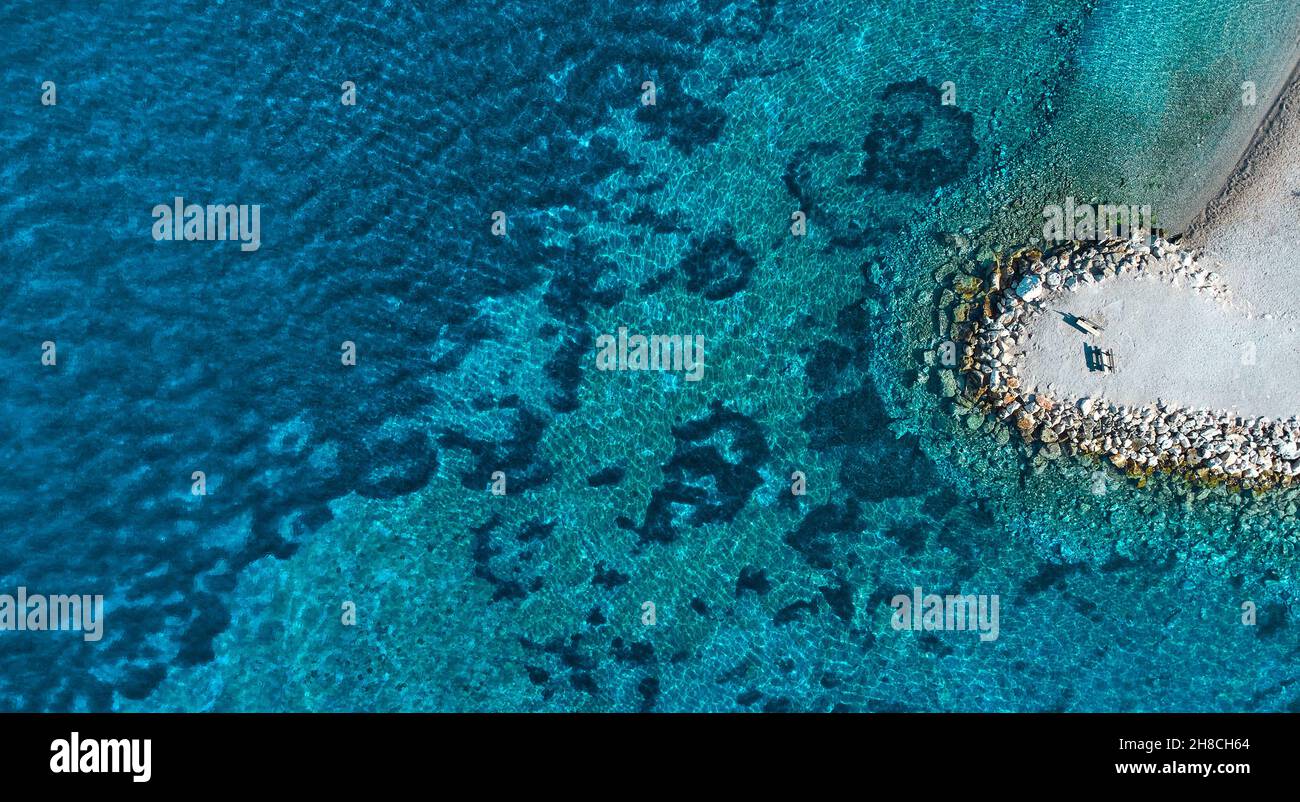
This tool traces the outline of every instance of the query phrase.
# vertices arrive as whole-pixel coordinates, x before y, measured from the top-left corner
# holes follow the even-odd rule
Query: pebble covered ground
[[[1052,302],[1060,295],[1137,271],[1171,284],[1183,281],[1193,290],[1222,302],[1229,293],[1217,274],[1199,266],[1194,255],[1158,237],[1150,243],[1117,240],[1093,246],[1074,244],[1044,254],[1036,250],[1019,251],[994,267],[986,287],[973,280],[964,286],[972,302],[960,308],[963,320],[955,324],[964,346],[960,369],[966,396],[1011,426],[1022,439],[1053,459],[1065,454],[1101,455],[1115,467],[1137,477],[1157,469],[1183,473],[1202,481],[1252,488],[1292,483],[1300,473],[1300,423],[1295,416],[1280,421],[1262,417],[1245,419],[1227,410],[1188,409],[1157,398],[1141,407],[1114,404],[1103,397],[1069,397],[1031,384],[1022,374],[1023,339],[1027,330],[1039,316],[1056,317]],[[974,319],[967,318],[969,308],[980,310]]]

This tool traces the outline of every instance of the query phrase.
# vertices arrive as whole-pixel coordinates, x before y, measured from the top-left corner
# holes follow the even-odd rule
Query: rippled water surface
[[[954,406],[925,357],[945,336],[953,279],[1034,233],[1044,202],[1100,194],[1154,204],[1172,222],[1249,136],[1259,112],[1234,105],[1242,80],[1255,80],[1265,104],[1292,62],[1296,11],[1282,0],[1157,1],[694,3],[8,3],[0,14],[5,115],[0,123],[1,348],[0,592],[104,593],[105,639],[91,644],[71,633],[0,633],[0,706],[6,709],[403,710],[1277,710],[1295,707],[1294,503],[1132,481],[1090,465],[1027,460],[987,421]],[[889,599],[913,588],[1000,596],[1000,637],[894,631]],[[261,204],[261,248],[245,253],[233,242],[154,242],[151,209],[179,195],[189,202]],[[618,330],[703,336],[703,376],[596,370],[596,338]],[[807,237],[790,235],[792,211],[807,214]],[[40,105],[42,81],[56,82],[57,106]],[[1244,601],[1258,606],[1257,626],[1240,624]],[[57,343],[57,365],[41,365],[44,341]],[[207,495],[191,494],[193,471],[206,473]],[[343,81],[355,82],[356,105],[340,103]],[[492,235],[493,211],[505,212],[506,236]],[[344,341],[356,344],[356,366],[340,360]],[[643,81],[655,82],[655,105],[642,105]],[[791,494],[793,472],[806,476],[807,494]]]

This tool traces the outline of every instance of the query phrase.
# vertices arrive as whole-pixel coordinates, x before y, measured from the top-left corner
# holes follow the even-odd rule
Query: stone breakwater
[[[1027,328],[1040,314],[1059,315],[1051,306],[1064,295],[1129,274],[1166,283],[1179,290],[1205,294],[1221,305],[1230,302],[1230,293],[1217,274],[1201,267],[1194,254],[1158,237],[1152,241],[1110,241],[1093,244],[1068,244],[1046,252],[1028,248],[996,259],[983,276],[958,274],[944,300],[956,301],[947,329],[955,348],[946,361],[942,353],[926,355],[940,369],[940,392],[954,399],[971,429],[988,428],[995,419],[1002,424],[996,438],[1005,443],[1018,435],[1038,466],[1065,455],[1084,455],[1103,460],[1141,482],[1154,471],[1164,471],[1204,483],[1256,489],[1295,484],[1300,476],[1300,424],[1294,416],[1285,420],[1240,417],[1229,411],[1183,407],[1160,398],[1141,406],[1113,404],[1104,397],[1062,397],[1051,387],[1030,386],[1021,374],[1022,342]],[[959,362],[946,370],[941,363]]]

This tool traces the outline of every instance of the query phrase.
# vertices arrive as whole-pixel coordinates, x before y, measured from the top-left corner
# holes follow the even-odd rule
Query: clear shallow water
[[[1083,465],[1032,467],[941,401],[919,354],[940,338],[935,315],[953,271],[1034,231],[1044,199],[1133,181],[1178,194],[1159,163],[1078,159],[1105,115],[1132,112],[1079,87],[1132,73],[1132,42],[1112,33],[1119,3],[718,4],[707,3],[454,6],[129,5],[95,11],[22,3],[4,10],[4,91],[16,101],[1,130],[6,245],[0,316],[11,346],[4,350],[0,586],[107,595],[106,638],[97,645],[54,633],[0,633],[0,704],[12,709],[875,710],[1287,709],[1295,704],[1291,499],[1186,498],[1161,482],[1142,489]],[[703,334],[708,344],[704,380],[594,370],[595,337],[624,325],[636,331]],[[179,194],[201,203],[262,203],[262,249],[247,255],[230,243],[154,243],[149,209]],[[1001,595],[1001,637],[894,632],[887,600],[914,587]],[[1223,9],[1196,2],[1142,4],[1134,13],[1220,20],[1151,36],[1147,46],[1200,75],[1237,81],[1241,64],[1224,65]],[[1170,119],[1137,115],[1125,121],[1136,151],[1166,148]],[[1257,66],[1285,61],[1273,27],[1260,35]],[[809,237],[789,237],[790,211],[809,212]],[[1175,71],[1151,77],[1156,96],[1177,95]],[[953,250],[934,235],[969,228],[969,246]],[[40,342],[58,341],[59,367],[40,367]],[[58,107],[36,102],[44,79],[59,82]],[[1248,15],[1288,19],[1283,4],[1259,2]],[[1240,602],[1258,602],[1260,626],[1240,626]],[[207,471],[210,495],[189,495],[191,471]],[[489,215],[506,210],[510,235],[492,237]],[[357,82],[357,107],[338,104],[341,81]],[[357,367],[339,364],[341,341],[358,343]],[[653,110],[637,102],[645,79],[659,86]],[[808,495],[789,495],[791,471],[808,475]],[[506,497],[486,492],[494,470],[507,474]],[[946,80],[957,85],[956,107],[936,103]],[[357,625],[339,622],[344,601],[356,603]]]

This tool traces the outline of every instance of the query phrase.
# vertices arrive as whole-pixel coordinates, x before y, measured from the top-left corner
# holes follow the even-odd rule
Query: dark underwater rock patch
[[[868,712],[877,713],[909,713],[922,712],[922,709],[899,702],[891,700],[885,700],[873,699],[868,701],[867,707]]]
[[[515,415],[510,436],[501,442],[471,436],[462,430],[449,428],[439,438],[438,443],[442,448],[467,450],[476,460],[474,467],[462,474],[461,481],[464,488],[485,492],[492,480],[491,475],[498,470],[506,475],[506,490],[508,494],[543,486],[551,480],[554,470],[552,465],[539,459],[539,444],[546,427],[546,420],[528,409],[519,409]]]
[[[981,551],[997,544],[988,542],[978,543],[968,533],[991,530],[996,524],[996,519],[986,501],[978,499],[973,500],[958,498],[958,502],[947,508],[947,515],[964,523],[960,528],[945,524],[937,527],[936,544],[956,554],[961,561],[961,572],[973,572]],[[928,514],[936,509],[930,502],[937,496],[942,496],[945,491],[941,491],[928,498],[923,508]],[[945,498],[942,503],[948,503],[949,499]]]
[[[851,178],[853,182],[894,192],[926,193],[956,180],[964,175],[978,148],[973,132],[974,124],[973,115],[954,106],[941,104],[941,90],[919,79],[891,84],[879,96],[879,110],[872,115],[869,132],[863,142],[863,160],[859,172]]]
[[[1170,549],[1163,552],[1145,554],[1137,559],[1119,554],[1115,554],[1108,558],[1098,569],[1104,573],[1109,573],[1139,569],[1159,574],[1171,571],[1178,565],[1178,556],[1176,550]],[[1239,580],[1235,585],[1240,586]]]
[[[945,486],[940,486],[927,496],[921,507],[920,512],[935,521],[941,521],[948,512],[962,503],[962,497],[950,488]]]
[[[917,637],[917,642],[922,650],[936,658],[941,658],[952,654],[954,650],[950,646],[932,632],[924,632]]]
[[[804,212],[811,227],[822,229],[826,233],[827,243],[825,251],[841,250],[864,251],[882,244],[886,238],[902,229],[903,221],[884,216],[865,221],[860,217],[861,193],[854,184],[854,155],[837,143],[813,142],[798,149],[787,164],[783,176],[785,188],[795,201],[798,209]]]
[[[693,239],[688,252],[679,265],[679,271],[686,277],[686,290],[702,295],[706,300],[715,301],[731,297],[748,286],[751,275],[757,266],[757,260],[749,251],[738,244],[732,231],[728,229],[697,240]]]
[[[569,325],[585,324],[592,308],[608,309],[624,298],[625,286],[611,282],[610,276],[618,276],[618,265],[610,259],[594,243],[579,243],[564,249],[556,249],[544,255],[552,271],[542,303],[557,322]]]
[[[196,665],[210,661],[214,657],[212,643],[213,639],[230,624],[229,610],[219,603],[219,598],[207,593],[198,593],[196,599],[198,603],[191,607],[174,604],[168,612],[188,620],[188,624],[183,631],[180,648],[175,659],[178,664],[189,666]]]
[[[844,148],[840,144],[831,142],[812,142],[797,149],[786,166],[783,175],[783,182],[788,192],[796,201],[799,209],[808,215],[809,220],[820,221],[823,215],[823,210],[819,203],[818,193],[815,187],[822,176],[835,171],[827,169],[824,163],[826,159],[841,152]]]
[[[469,356],[477,346],[500,336],[501,332],[492,322],[481,317],[477,317],[465,322],[450,324],[444,337],[437,347],[442,349],[431,365],[434,373],[451,373],[458,369],[465,358]]]
[[[609,637],[609,627],[599,626],[607,620],[597,607],[588,614],[588,621],[592,628],[566,635],[553,635],[540,642],[525,636],[518,636],[518,642],[528,656],[523,665],[530,682],[541,690],[542,700],[551,700],[558,693],[576,692],[595,695],[607,689],[617,697],[623,689],[635,692],[640,698],[637,709],[650,710],[657,704],[660,696],[660,681],[650,673],[662,661],[651,639],[638,639],[621,636]],[[685,655],[680,651],[671,657],[670,663],[680,663]],[[631,684],[638,674],[635,685]]]
[[[843,621],[847,624],[851,624],[855,613],[854,600],[854,588],[842,577],[837,576],[833,584],[819,587],[819,591],[828,604],[831,610]]]
[[[1075,574],[1088,572],[1090,568],[1086,562],[1049,562],[1042,564],[1037,574],[1021,584],[1021,592],[1027,596],[1035,595],[1052,588],[1059,590],[1064,588],[1066,580]]]
[[[714,680],[715,684],[727,684],[737,682],[746,678],[754,667],[754,659],[746,657],[740,660],[736,665],[720,674]]]
[[[851,446],[860,447],[891,436],[887,426],[889,419],[883,403],[873,385],[869,382],[846,394],[818,401],[813,408],[800,422],[801,428],[808,434],[810,447],[820,450]]]
[[[825,339],[815,345],[805,364],[805,374],[808,385],[814,392],[820,395],[833,389],[839,376],[850,363],[853,358],[853,351],[833,340]]]
[[[690,228],[682,221],[680,213],[674,210],[670,210],[666,212],[656,209],[645,203],[641,202],[628,217],[626,221],[628,225],[647,227],[655,234],[689,233]]]
[[[653,710],[657,704],[661,693],[660,682],[657,677],[648,676],[643,678],[638,684],[637,689],[638,694],[642,697],[642,701],[638,711],[642,712],[649,712]]]
[[[725,39],[758,44],[771,32],[781,27],[776,20],[780,3],[774,0],[698,0],[698,6],[703,16],[701,40],[706,43],[719,39]]]
[[[773,617],[772,622],[779,627],[799,620],[807,616],[816,614],[818,606],[814,600],[799,600],[782,607]]]
[[[1098,605],[1094,602],[1071,593],[1066,592],[1062,595],[1075,611],[1095,623],[1100,623],[1104,618],[1098,609]]]
[[[424,487],[437,467],[437,454],[431,447],[427,436],[421,431],[410,431],[390,437],[386,437],[370,445],[364,473],[357,484],[356,491],[364,497],[374,499],[390,499],[416,491]]]
[[[595,695],[599,693],[599,688],[593,676],[588,672],[573,672],[570,676],[570,683],[575,690],[581,691],[591,695]]]
[[[515,538],[524,543],[535,541],[545,540],[550,537],[556,525],[556,521],[546,521],[539,519],[534,519],[525,523]]]
[[[524,666],[529,682],[540,688],[542,700],[551,700],[566,684],[571,690],[594,695],[600,691],[592,672],[599,662],[582,648],[583,640],[581,635],[574,634],[567,638],[559,636],[551,637],[542,644],[526,637],[519,637],[519,643],[532,657]]]
[[[817,569],[831,569],[842,555],[841,538],[853,539],[861,535],[865,527],[856,500],[851,499],[843,506],[832,503],[822,504],[809,511],[794,530],[785,535],[784,542],[799,552],[810,566]]]
[[[715,401],[708,416],[676,426],[672,431],[677,444],[673,456],[663,467],[665,482],[653,492],[641,525],[637,526],[625,518],[618,519],[619,526],[638,532],[642,543],[670,543],[679,536],[678,514],[686,510],[685,523],[691,526],[731,521],[744,506],[762,481],[758,471],[769,459],[770,452],[761,427],[749,417],[727,409]]]
[[[874,441],[868,446],[848,451],[843,459],[838,477],[841,483],[862,501],[878,502],[889,498],[914,496],[925,493],[935,480],[934,466],[930,458],[924,451],[917,436],[909,434],[902,437]]]
[[[543,366],[544,372],[554,388],[547,394],[546,403],[557,413],[570,413],[579,408],[578,389],[581,383],[584,362],[590,359],[593,352],[594,336],[587,327],[568,327],[563,331],[559,345]]]
[[[924,493],[933,483],[934,473],[933,464],[914,434],[895,437],[889,426],[885,406],[869,380],[851,392],[819,400],[801,422],[801,428],[808,434],[810,448],[841,453],[841,462],[838,479],[858,500],[872,502]]]
[[[753,566],[745,566],[741,571],[736,582],[735,595],[740,596],[743,591],[751,591],[761,596],[766,594],[772,588],[771,583],[764,570]]]
[[[608,567],[604,561],[598,561],[595,566],[592,584],[610,590],[627,583],[632,579],[629,575]]]
[[[667,269],[652,276],[641,284],[640,291],[645,294],[653,294],[669,284],[678,274],[684,278],[686,289],[711,301],[719,301],[730,297],[746,288],[757,265],[757,258],[736,241],[733,229],[728,226],[720,231],[701,237],[692,237],[687,252],[675,270]]]
[[[471,555],[474,562],[474,575],[493,586],[492,602],[519,601],[544,587],[545,583],[543,576],[545,569],[538,557],[536,532],[546,530],[547,524],[540,520],[529,521],[513,537],[501,533],[502,518],[494,514],[489,520],[472,529]]]
[[[655,651],[652,644],[646,641],[636,641],[629,643],[620,637],[615,637],[611,643],[610,653],[617,661],[642,666],[651,665],[656,661]]]
[[[872,315],[867,307],[868,297],[863,297],[855,300],[841,308],[836,314],[835,329],[836,334],[847,340],[854,355],[854,365],[863,371],[867,367],[875,335],[875,331],[872,324]],[[869,297],[879,300],[883,293],[877,288]]]
[[[1287,626],[1288,607],[1282,602],[1271,602],[1258,607],[1257,621],[1255,633],[1258,638],[1271,638],[1280,633]]]
[[[626,472],[622,466],[612,465],[601,469],[586,478],[587,484],[592,487],[600,487],[616,485],[622,482]]]
[[[708,103],[685,92],[659,92],[655,106],[638,106],[635,119],[645,127],[644,137],[649,140],[664,139],[688,157],[695,149],[714,143],[721,136],[728,117],[720,107]]]

